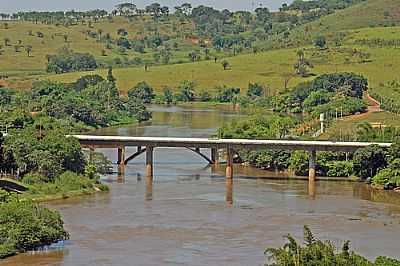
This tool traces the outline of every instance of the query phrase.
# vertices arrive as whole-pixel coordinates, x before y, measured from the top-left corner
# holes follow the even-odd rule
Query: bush
[[[23,177],[22,182],[29,185],[42,184],[49,182],[49,179],[46,177],[38,173],[32,172],[34,173],[29,173]]]
[[[376,175],[378,171],[385,168],[387,164],[385,157],[385,153],[381,147],[374,145],[365,148],[359,149],[355,152],[353,159],[354,165],[354,170],[357,176],[363,179],[371,178]]]
[[[49,245],[68,238],[68,234],[63,227],[63,222],[59,213],[40,206],[31,202],[27,201],[22,202],[16,200],[9,202],[0,204],[0,258],[15,254],[17,251],[22,252],[34,249],[42,246]]]
[[[148,84],[145,82],[140,82],[133,88],[128,91],[128,94],[129,98],[136,98],[140,100],[144,103],[147,104],[151,103],[155,96],[153,88]]]
[[[349,161],[334,161],[329,163],[328,162],[327,167],[328,167],[327,176],[332,177],[348,177],[352,175],[353,171],[353,162]]]
[[[372,179],[372,183],[376,185],[383,186],[387,189],[391,189],[393,188],[400,187],[400,159],[394,159],[389,165],[389,167],[379,171]]]
[[[76,71],[84,71],[93,70],[97,68],[97,63],[93,55],[86,53],[75,53],[67,49],[62,50],[58,53],[60,54],[49,56],[47,67],[47,72],[54,72],[57,74]]]
[[[68,171],[67,171],[55,179],[55,182],[54,182],[56,186],[62,188],[63,191],[76,191],[89,189],[93,188],[94,182],[92,181],[88,178],[84,176],[76,175],[78,174]]]
[[[309,167],[309,155],[307,152],[303,151],[296,151],[294,152],[293,152],[289,160],[289,169],[295,173],[297,175],[303,176],[307,176],[308,175]]]
[[[291,235],[286,236],[288,242],[281,248],[268,248],[265,252],[267,259],[266,266],[321,266],[330,265],[353,266],[380,266],[389,265],[393,266],[400,265],[400,261],[383,257],[378,257],[374,264],[363,257],[350,250],[350,241],[345,242],[341,250],[339,252],[330,241],[323,241],[315,239],[309,228],[305,226],[304,229],[304,241],[305,245],[301,246]]]

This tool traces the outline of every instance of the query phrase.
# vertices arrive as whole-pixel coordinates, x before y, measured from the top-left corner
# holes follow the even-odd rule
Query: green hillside
[[[176,39],[179,44],[179,50],[172,51],[173,54],[171,62],[176,62],[180,60],[189,61],[187,54],[192,50],[196,48],[196,46],[183,39],[186,29],[190,30],[193,26],[185,22],[179,23],[173,17],[167,22],[153,22],[148,18],[144,18],[131,23],[128,19],[121,17],[115,17],[111,20],[105,19],[100,20],[95,23],[78,24],[66,27],[60,25],[36,23],[21,21],[6,21],[0,22],[0,73],[4,73],[8,75],[19,74],[25,75],[25,72],[44,73],[47,61],[46,55],[56,54],[59,49],[66,46],[76,52],[93,54],[100,64],[108,64],[113,62],[117,58],[123,60],[131,60],[136,57],[140,57],[144,61],[153,61],[153,55],[156,51],[152,49],[146,49],[141,53],[131,50],[121,51],[117,45],[112,44],[108,47],[104,41],[100,41],[99,31],[103,37],[108,34],[113,38],[118,38],[117,30],[121,29],[125,29],[127,33],[126,38],[136,39],[146,35],[152,34],[153,29],[156,28],[158,33],[168,35],[172,42]],[[25,48],[30,45],[32,49],[31,55],[28,57]],[[174,27],[181,35],[173,31]],[[19,49],[15,50],[18,45]]]
[[[396,25],[400,23],[400,4],[398,0],[369,0],[367,1],[327,16],[322,18],[318,21],[311,24],[322,26],[328,31],[333,31],[355,29],[367,27],[388,26]]]
[[[114,73],[117,79],[118,85],[122,91],[126,91],[140,81],[146,81],[160,91],[164,85],[174,88],[183,80],[192,80],[196,82],[198,89],[213,89],[219,85],[225,85],[246,88],[249,82],[257,82],[267,85],[271,94],[283,90],[285,79],[290,76],[289,87],[314,77],[304,78],[295,75],[293,66],[297,60],[296,49],[281,49],[257,54],[241,55],[228,59],[232,69],[224,71],[220,63],[215,63],[211,61],[175,65],[159,66],[152,67],[147,73],[143,68],[129,68],[115,69]],[[306,56],[313,63],[314,67],[311,71],[315,75],[340,71],[349,71],[365,75],[369,80],[371,87],[378,87],[380,83],[398,78],[400,71],[400,63],[394,63],[393,58],[400,58],[400,49],[388,47],[383,48],[360,46],[346,46],[336,47],[321,50],[310,47],[304,48]],[[99,70],[94,72],[84,73],[71,73],[60,75],[54,75],[42,78],[66,82],[71,82],[83,75],[97,73],[106,76],[106,70]],[[366,54],[369,59],[362,59]]]

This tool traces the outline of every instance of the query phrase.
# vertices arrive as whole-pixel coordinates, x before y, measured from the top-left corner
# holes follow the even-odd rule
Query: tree
[[[223,60],[221,64],[222,65],[224,70],[227,70],[230,66],[229,62],[227,60]]]
[[[295,71],[296,69],[296,74],[300,75],[302,77],[307,77],[309,74],[309,68],[313,68],[313,66],[310,61],[309,61],[305,58],[305,54],[303,50],[298,50],[297,52],[298,60],[296,64],[294,66]]]
[[[25,45],[25,50],[27,53],[27,54],[29,58],[32,51],[32,46],[31,45],[27,45],[26,47]]]
[[[163,91],[165,103],[167,104],[171,104],[173,101],[173,94],[171,89],[167,87],[163,89]]]
[[[129,97],[126,107],[129,113],[135,117],[139,122],[146,121],[150,119],[151,119],[151,113],[147,111],[145,106],[144,106],[142,100],[136,97]]]
[[[93,86],[105,81],[104,78],[99,75],[87,75],[80,77],[74,84],[73,86],[76,91],[80,92],[87,88],[89,86]]]
[[[108,67],[107,76],[107,81],[113,83],[115,83],[116,80],[114,76],[113,75],[113,70],[112,66],[110,66]]]
[[[374,145],[372,145],[365,148],[359,149],[356,151],[353,157],[355,174],[356,173],[360,178],[365,179],[371,178],[377,174],[380,170],[386,167],[387,163],[385,157],[385,153],[381,147]]]
[[[161,13],[161,5],[158,3],[153,3],[150,5],[145,7],[145,9],[146,13],[150,14],[153,18],[157,18],[160,17]]]
[[[98,29],[97,32],[99,36],[100,41],[101,40],[103,32],[103,30],[102,29]]]
[[[218,88],[217,93],[215,97],[216,101],[224,103],[231,102],[233,102],[240,94],[240,88],[228,87],[224,86]]]
[[[176,13],[179,15],[190,16],[191,14],[192,9],[192,5],[189,3],[185,3],[180,6],[175,7]]]
[[[128,34],[128,32],[123,28],[121,28],[117,30],[117,34],[121,36],[127,36]]]
[[[126,2],[128,3],[122,3],[117,5],[116,8],[116,13],[119,13],[119,15],[124,16],[133,16],[137,10],[137,6],[135,4]]]
[[[151,103],[155,96],[153,88],[151,86],[145,82],[140,82],[134,87],[128,91],[128,97],[131,98],[136,98],[143,102],[143,103],[147,104]]]
[[[267,257],[266,266],[278,266],[282,265],[289,266],[316,265],[314,266],[330,265],[353,266],[368,266],[399,265],[400,261],[383,257],[378,257],[374,263],[361,256],[350,250],[350,242],[346,241],[343,245],[340,251],[337,251],[334,245],[329,241],[317,240],[307,226],[304,226],[304,247],[299,243],[290,235],[286,235],[287,242],[282,248],[270,248],[266,249],[265,254]]]
[[[314,45],[319,48],[321,49],[325,48],[326,44],[326,39],[325,37],[320,35],[319,37],[318,35],[314,41]]]
[[[86,53],[76,53],[66,47],[64,47],[58,51],[57,55],[51,55],[48,57],[47,72],[54,72],[58,74],[61,73],[71,72],[72,71],[93,70],[97,68],[97,63],[93,55]]]
[[[195,51],[191,52],[188,54],[188,56],[192,62],[194,62],[198,60],[199,60],[200,57],[199,54]]]
[[[4,44],[5,46],[9,46],[10,44],[10,40],[11,42],[10,38],[6,37],[5,39],[4,37]]]
[[[263,95],[264,91],[264,87],[262,85],[255,83],[249,83],[247,92],[247,96],[251,98],[255,98],[260,97]]]
[[[179,100],[186,102],[191,102],[195,100],[195,96],[194,87],[195,86],[194,82],[185,80],[186,81],[181,82],[179,86],[178,85],[179,95]]]
[[[69,42],[68,41],[69,36],[66,34],[64,34],[63,37],[65,43]]]

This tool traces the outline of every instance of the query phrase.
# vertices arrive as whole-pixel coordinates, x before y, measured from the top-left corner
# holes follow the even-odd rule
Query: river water
[[[351,240],[353,249],[370,258],[382,255],[400,258],[400,195],[393,192],[377,191],[364,184],[339,181],[335,182],[321,181],[311,188],[306,180],[286,180],[283,175],[241,166],[235,166],[235,177],[233,182],[225,181],[223,166],[211,167],[197,155],[185,149],[155,149],[155,172],[154,183],[148,182],[144,176],[144,158],[140,157],[128,165],[124,177],[113,175],[106,177],[102,180],[110,185],[110,192],[49,203],[45,205],[61,212],[71,236],[70,240],[44,251],[19,255],[0,262],[1,265],[150,265],[262,265],[265,259],[264,248],[281,246],[284,242],[283,236],[289,233],[301,239],[303,226],[308,224],[318,238],[331,239],[338,247],[346,240]],[[153,107],[154,120],[138,126],[128,126],[100,130],[95,134],[141,136],[207,137],[215,133],[220,125],[238,118],[240,114],[230,111],[217,110],[209,111],[200,109],[171,107]],[[116,161],[116,150],[104,149],[103,151],[111,160]],[[265,179],[273,176],[282,178]]]

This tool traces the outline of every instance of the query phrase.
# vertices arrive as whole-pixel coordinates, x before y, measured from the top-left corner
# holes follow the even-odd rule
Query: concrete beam
[[[391,143],[379,143],[357,142],[344,142],[322,141],[308,141],[286,140],[260,140],[238,139],[216,139],[194,138],[177,138],[143,137],[102,136],[72,135],[80,141],[81,145],[89,145],[98,147],[123,146],[142,146],[165,147],[184,147],[207,148],[224,148],[228,145],[232,148],[265,149],[299,150],[314,151],[312,150],[323,151],[332,151],[353,152],[360,148],[367,147],[371,145],[375,145],[385,148],[391,147]]]

